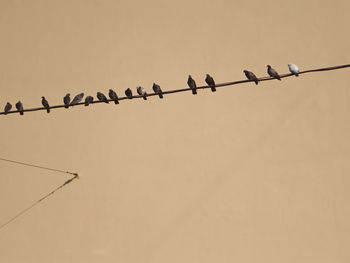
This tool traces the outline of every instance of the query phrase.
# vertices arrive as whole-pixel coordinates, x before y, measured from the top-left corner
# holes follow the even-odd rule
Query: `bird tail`
[[[258,80],[254,80],[255,84],[258,85]]]
[[[119,102],[116,98],[116,100],[114,100],[115,104],[119,104]]]
[[[163,98],[163,94],[161,93],[159,93],[159,98],[162,99]]]
[[[47,113],[50,113],[50,109],[48,107],[47,109]]]
[[[68,109],[69,107],[69,105],[65,105],[64,107]]]
[[[197,89],[196,88],[192,88],[192,94],[195,95],[197,94]]]
[[[143,97],[144,100],[147,100],[147,96],[145,94]]]
[[[215,86],[212,86],[211,89],[212,92],[215,92],[216,90]]]
[[[300,75],[297,73],[294,75],[297,77]]]
[[[20,115],[24,115],[24,112],[22,111],[20,111]]]
[[[85,104],[85,106],[89,106],[89,103],[85,102],[84,106]]]

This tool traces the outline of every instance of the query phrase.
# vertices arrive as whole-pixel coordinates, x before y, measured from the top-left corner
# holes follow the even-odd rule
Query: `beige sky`
[[[197,97],[185,92],[158,99],[124,101],[117,105],[99,105],[54,110],[49,115],[43,111],[18,115],[0,116],[2,128],[1,157],[80,173],[81,177],[0,231],[1,262],[221,262],[306,262],[350,262],[349,156],[350,152],[349,96],[349,69],[306,75],[294,78],[224,88],[212,94],[209,90],[199,91]],[[51,104],[59,104],[66,93],[76,94],[81,92],[95,96],[97,91],[106,92],[110,87],[122,95],[125,89],[141,85],[150,91],[154,81],[166,90],[186,87],[187,75],[191,74],[198,84],[204,84],[205,73],[209,73],[219,82],[244,79],[243,69],[253,70],[258,76],[266,76],[266,65],[270,64],[281,73],[287,73],[287,63],[297,63],[301,70],[350,63],[349,1],[139,1],[40,1],[0,0],[0,105],[21,99],[25,107],[38,107],[43,94]],[[0,162],[0,224],[65,181],[68,176]]]

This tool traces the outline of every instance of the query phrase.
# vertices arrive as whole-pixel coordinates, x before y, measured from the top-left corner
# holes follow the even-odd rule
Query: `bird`
[[[133,97],[132,92],[133,91],[129,88],[125,90],[125,95],[129,98],[127,99],[132,99]]]
[[[70,104],[71,105],[75,105],[79,103],[83,98],[84,97],[84,93],[81,93],[75,96]]]
[[[258,84],[258,80],[255,74],[254,73],[247,70],[243,70],[244,73],[248,80],[254,81],[257,86]]]
[[[97,92],[97,98],[101,101],[106,102],[104,103],[109,103],[108,99],[107,98],[103,93],[99,92]]]
[[[154,92],[159,95],[159,98],[162,99],[163,97],[163,93],[160,87],[160,86],[155,83],[153,83],[153,87],[152,87]]]
[[[7,104],[6,104],[4,109],[5,115],[8,114],[9,111],[11,110],[12,106],[8,101]]]
[[[215,86],[215,82],[213,78],[208,74],[206,74],[205,82],[206,82],[211,89],[212,92],[215,92],[216,90]]]
[[[109,89],[109,95],[110,99],[111,99],[116,103],[114,104],[119,104],[118,96],[117,95],[115,91],[111,89]]]
[[[279,75],[276,70],[275,70],[269,65],[267,65],[267,72],[270,76],[279,80],[281,80],[280,76]]]
[[[42,96],[42,101],[41,101],[43,106],[46,108],[48,114],[49,112],[50,114],[50,107],[48,101],[44,98],[46,97]]]
[[[25,114],[23,112],[23,103],[22,105],[21,101],[18,101],[15,105],[17,109],[20,113],[20,115],[21,115]]]
[[[144,100],[147,100],[147,93],[145,89],[143,87],[139,86],[137,88],[137,93],[140,95],[142,95]]]
[[[67,93],[63,99],[64,105],[65,103],[65,108],[69,108],[70,100],[70,93]]]
[[[84,105],[87,106],[91,103],[93,102],[94,98],[91,96],[87,96],[85,99]]]
[[[188,85],[192,90],[192,94],[195,95],[197,94],[197,88],[196,83],[194,79],[192,79],[191,75],[189,75],[187,83]]]
[[[293,64],[288,64],[289,71],[297,77],[299,76],[299,69],[297,65]]]

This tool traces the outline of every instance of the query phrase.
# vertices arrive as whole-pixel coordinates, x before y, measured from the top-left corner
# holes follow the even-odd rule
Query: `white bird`
[[[299,69],[297,65],[293,64],[288,64],[289,71],[297,77],[299,76]]]

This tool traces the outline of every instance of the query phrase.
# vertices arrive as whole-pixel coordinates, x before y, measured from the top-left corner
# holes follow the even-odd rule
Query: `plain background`
[[[124,101],[117,106],[104,104],[40,112],[1,116],[1,157],[80,173],[81,177],[4,228],[0,230],[0,260],[7,263],[18,262],[280,262],[350,262],[349,156],[350,152],[349,97],[349,69],[307,75],[262,83],[257,86],[251,83],[220,89],[215,93],[205,90],[194,96],[189,92],[166,96],[163,100],[153,97],[146,102],[142,100]],[[97,91],[106,92],[112,87],[121,96],[125,89],[143,85],[149,92],[154,81],[165,90],[184,88],[189,74],[200,84],[204,84],[205,73],[209,73],[219,82],[244,79],[243,69],[250,69],[259,76],[266,76],[266,65],[270,64],[281,73],[288,73],[287,63],[296,63],[302,70],[350,63],[349,1],[304,0],[288,1],[275,0],[265,1],[95,1],[91,0],[53,1],[0,0],[0,102],[3,107],[8,100],[14,105],[20,98],[25,107],[38,107],[43,94],[52,105],[60,104],[67,91],[74,95],[81,92],[95,96]],[[66,175],[0,162],[0,224],[68,179]]]

